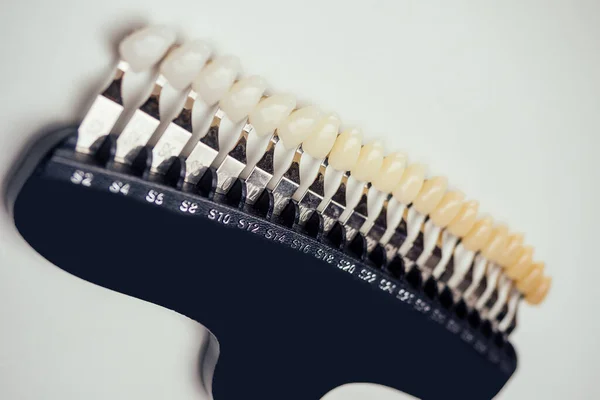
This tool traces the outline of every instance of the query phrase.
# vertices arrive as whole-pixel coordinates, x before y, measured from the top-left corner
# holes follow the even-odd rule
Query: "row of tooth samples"
[[[520,298],[537,305],[545,298],[550,286],[550,278],[544,275],[544,264],[533,261],[533,248],[523,245],[523,235],[509,233],[508,228],[487,217],[479,217],[479,204],[474,201],[467,201],[461,192],[449,190],[446,177],[427,177],[427,167],[417,163],[409,164],[405,153],[385,154],[383,143],[377,140],[363,144],[362,132],[354,127],[340,131],[341,123],[336,115],[324,113],[316,106],[298,107],[292,94],[265,94],[268,84],[259,76],[241,77],[241,64],[235,56],[213,56],[210,46],[202,41],[192,41],[177,47],[175,34],[164,27],[148,27],[130,35],[119,45],[120,61],[110,84],[96,100],[79,128],[77,152],[92,153],[103,136],[118,132],[115,162],[131,165],[144,146],[152,147],[151,173],[164,174],[172,157],[181,156],[186,160],[186,183],[196,185],[210,167],[216,171],[218,193],[225,194],[239,177],[247,186],[246,203],[253,205],[267,189],[274,194],[274,215],[281,213],[292,199],[299,204],[301,224],[305,224],[315,212],[322,216],[326,233],[339,223],[350,241],[360,232],[366,239],[368,253],[380,246],[384,248],[388,261],[400,256],[408,272],[416,268],[424,279],[433,278],[440,290],[449,289],[456,302],[461,299],[504,332],[513,323]],[[144,73],[152,83],[138,98],[128,98],[123,91],[129,81]]]

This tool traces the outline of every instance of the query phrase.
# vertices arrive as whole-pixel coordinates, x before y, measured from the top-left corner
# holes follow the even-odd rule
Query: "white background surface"
[[[241,57],[246,73],[263,74],[273,91],[290,90],[302,99],[339,113],[345,123],[361,125],[368,137],[384,137],[390,148],[407,150],[413,159],[428,162],[433,173],[447,174],[453,185],[482,202],[482,210],[522,231],[555,279],[552,292],[542,308],[522,307],[519,328],[513,338],[519,354],[519,370],[499,397],[511,399],[584,399],[600,397],[597,365],[599,356],[596,283],[600,275],[595,257],[596,241],[598,168],[594,160],[600,140],[600,3],[593,1],[389,1],[363,2],[311,0],[291,3],[271,0],[201,2],[181,0],[3,1],[0,6],[0,122],[0,178],[4,182],[25,140],[50,124],[77,122],[82,116],[79,105],[90,97],[110,64],[115,41],[126,31],[147,21],[177,26],[182,37],[211,39],[219,53],[230,52]],[[196,365],[203,334],[202,326],[173,312],[96,287],[69,275],[42,259],[19,237],[5,210],[0,215],[0,399],[123,399],[202,398]],[[361,386],[327,399],[395,398]]]

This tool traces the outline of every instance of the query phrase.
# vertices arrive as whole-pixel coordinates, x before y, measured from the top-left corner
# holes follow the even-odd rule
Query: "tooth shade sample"
[[[405,170],[398,185],[393,191],[393,196],[401,203],[407,205],[413,202],[413,201],[423,186],[426,168],[423,164],[410,164]]]
[[[241,65],[239,59],[234,56],[223,56],[214,60],[205,66],[200,73],[192,83],[192,88],[209,107],[218,103],[231,87],[237,76],[241,71]]]
[[[224,95],[220,101],[219,106],[225,113],[230,120],[235,123],[242,121],[256,106],[262,97],[266,87],[266,82],[261,76],[251,76],[234,83],[230,90]]]
[[[466,236],[462,239],[461,243],[466,249],[474,252],[480,249],[489,241],[492,230],[493,220],[489,217],[485,217],[477,221],[476,221],[472,228]]]
[[[383,160],[381,168],[372,182],[373,186],[376,189],[384,193],[391,193],[393,190],[399,183],[407,163],[407,156],[403,153],[398,152],[386,156]]]
[[[447,227],[448,231],[452,234],[458,237],[464,237],[472,228],[475,222],[477,215],[479,211],[479,203],[473,200],[463,204],[459,212],[456,216],[450,223]]]
[[[447,178],[443,177],[433,177],[433,178],[426,180],[417,196],[413,202],[413,206],[421,214],[427,215],[435,209],[442,199],[447,189]]]
[[[533,305],[537,305],[541,303],[546,297],[551,285],[551,281],[552,281],[551,277],[543,277],[534,290],[525,297],[525,299],[529,304]]]
[[[348,129],[341,133],[336,140],[329,155],[329,164],[338,171],[350,171],[354,167],[358,160],[360,154],[362,142],[362,134],[360,130],[356,129]]]
[[[317,125],[314,131],[310,134],[308,136],[302,144],[302,149],[309,155],[318,160],[323,159],[328,155],[334,144],[339,133],[340,121],[336,115],[330,114],[320,120]]]
[[[503,254],[502,254],[500,258],[500,265],[506,268],[515,264],[519,255],[524,242],[523,234],[517,233],[508,236],[507,240],[507,244]]]
[[[522,294],[526,296],[535,290],[535,289],[541,282],[543,278],[544,264],[540,262],[532,264],[531,269],[528,274],[518,281],[517,281],[516,285],[519,290]]]
[[[322,113],[320,109],[314,106],[309,106],[293,111],[277,128],[277,135],[282,141],[285,148],[292,149],[300,145],[310,134],[314,132],[318,124],[322,117]]]
[[[525,247],[521,247],[519,250],[516,262],[505,270],[506,275],[510,278],[516,281],[520,280],[530,272],[533,266],[532,262],[533,254],[533,248],[529,246]]]
[[[374,141],[365,145],[361,149],[357,162],[351,170],[351,174],[356,180],[364,182],[369,182],[373,180],[379,172],[383,163],[384,147],[382,141]]]
[[[132,71],[137,72],[152,68],[156,64],[160,61],[168,50],[174,43],[176,39],[175,33],[167,27],[161,26],[150,26],[137,31],[128,36],[120,43],[119,48],[120,58],[128,63]]]
[[[199,73],[210,56],[212,50],[208,44],[201,40],[196,40],[184,44],[170,52],[161,64],[160,71],[172,87],[178,90],[185,90]]]
[[[505,253],[507,244],[508,236],[508,228],[504,225],[497,225],[493,230],[490,239],[487,243],[482,249],[481,254],[487,259],[496,263],[500,263],[501,256]]]
[[[262,99],[250,114],[249,117],[249,121],[253,126],[258,136],[263,136],[273,133],[278,126],[292,111],[296,106],[296,98],[290,94],[276,94],[263,99]]]
[[[446,227],[458,214],[460,210],[465,197],[463,193],[459,192],[448,192],[443,197],[439,204],[436,206],[435,210],[430,213],[430,218],[435,225],[442,228]]]

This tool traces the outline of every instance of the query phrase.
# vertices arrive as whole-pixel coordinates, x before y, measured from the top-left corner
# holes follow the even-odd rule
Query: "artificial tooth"
[[[186,43],[170,52],[161,64],[160,71],[172,87],[181,91],[185,90],[199,73],[210,56],[212,51],[210,46],[205,42],[201,40],[195,40]]]
[[[518,252],[518,255],[514,264],[506,268],[505,272],[507,276],[516,281],[520,280],[529,273],[532,268],[533,249],[530,245],[525,247],[521,247]]]
[[[466,235],[472,228],[475,223],[477,215],[479,211],[479,202],[472,200],[463,204],[460,210],[454,219],[450,223],[447,227],[448,231],[457,237],[462,237]]]
[[[358,159],[356,163],[351,170],[351,176],[358,181],[369,182],[374,180],[381,168],[383,161],[384,147],[382,141],[373,141],[363,146],[360,151]]]
[[[234,56],[228,55],[217,58],[206,65],[192,83],[193,89],[207,106],[211,106],[217,104],[228,92],[241,70],[241,64],[238,58]]]
[[[485,217],[475,222],[475,223],[467,235],[463,238],[461,242],[464,247],[469,250],[475,252],[482,248],[488,241],[490,237],[492,230],[493,220],[489,217]]]
[[[328,159],[329,165],[338,171],[349,171],[353,169],[358,160],[362,145],[362,132],[358,129],[353,128],[343,131],[337,138],[330,152]]]
[[[407,164],[407,158],[406,154],[399,152],[388,155],[384,158],[382,164],[380,171],[375,177],[372,183],[374,188],[384,193],[391,193],[398,185]]]
[[[119,48],[120,58],[128,63],[132,71],[137,72],[150,68],[160,61],[169,48],[173,45],[176,39],[175,33],[170,29],[164,26],[149,26],[133,33],[127,37],[120,43]]]
[[[551,277],[544,276],[535,288],[524,298],[528,303],[532,305],[537,305],[541,303],[546,297],[551,285],[552,280]]]
[[[517,259],[519,256],[520,250],[523,246],[524,238],[523,234],[517,233],[508,236],[506,248],[500,257],[500,265],[506,268],[516,263]]]
[[[425,181],[419,193],[413,202],[413,206],[419,213],[427,215],[433,211],[442,199],[447,188],[447,178],[443,177],[435,177]]]
[[[508,236],[508,228],[504,225],[499,225],[493,228],[489,241],[485,244],[481,250],[484,257],[493,262],[499,263],[499,261],[506,248]]]
[[[256,75],[244,78],[233,84],[231,88],[221,99],[219,105],[224,112],[228,119],[234,123],[238,123],[247,117],[250,112],[257,106],[266,88],[266,81],[261,77]]]
[[[278,126],[292,111],[296,106],[296,98],[290,94],[276,94],[262,99],[249,115],[249,120],[258,136],[264,136],[272,134]]]
[[[543,278],[544,268],[544,262],[538,262],[532,264],[530,271],[522,278],[516,282],[516,285],[523,295],[526,296],[532,292],[540,283]]]
[[[407,205],[413,202],[423,185],[426,171],[426,167],[422,164],[415,163],[417,164],[412,164],[407,167],[401,177],[400,182],[393,192],[394,197],[400,202]]]
[[[440,227],[445,227],[458,215],[465,197],[463,193],[454,191],[446,193],[435,209],[430,214],[430,218],[434,224]]]
[[[285,148],[289,149],[293,149],[300,145],[310,134],[314,132],[322,116],[322,112],[318,107],[312,106],[308,106],[294,111],[277,127],[277,134]]]
[[[318,122],[314,131],[310,134],[308,136],[302,144],[302,147],[305,153],[317,160],[324,159],[330,152],[335,142],[339,132],[339,128],[341,123],[339,118],[334,114],[329,114],[323,118]]]

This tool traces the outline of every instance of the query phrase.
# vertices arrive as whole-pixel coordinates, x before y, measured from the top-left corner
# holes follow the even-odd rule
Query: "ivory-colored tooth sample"
[[[529,304],[534,305],[538,305],[544,300],[548,293],[551,285],[552,280],[551,277],[544,276],[532,292],[527,295],[525,299]]]
[[[482,255],[487,259],[496,263],[499,263],[499,260],[506,250],[508,235],[508,228],[504,225],[497,225],[493,230],[489,241],[483,246],[482,251]]]
[[[376,177],[380,170],[383,162],[384,146],[382,142],[377,140],[362,146],[357,162],[351,170],[351,175],[357,180],[363,182],[370,182]]]
[[[472,200],[463,204],[462,207],[456,216],[449,224],[447,228],[450,233],[458,237],[462,237],[469,233],[473,226],[476,220],[477,215],[479,210],[479,202]]]
[[[422,164],[416,163],[408,166],[404,171],[397,187],[392,192],[397,201],[406,205],[411,204],[421,189],[423,185],[426,172],[426,167]]]
[[[249,113],[249,121],[253,126],[257,135],[262,136],[273,133],[278,126],[292,111],[296,106],[296,98],[290,94],[276,94],[262,99],[254,109]]]
[[[261,99],[266,88],[266,80],[259,76],[254,75],[242,79],[233,84],[231,88],[220,100],[219,106],[225,113],[230,121],[234,123],[242,121],[256,106]]]
[[[362,133],[359,129],[353,128],[343,131],[337,138],[329,154],[329,163],[336,171],[350,171],[357,162],[360,154],[362,142]]]
[[[413,207],[420,213],[426,215],[430,214],[435,209],[442,199],[447,189],[447,177],[434,177],[425,181],[419,193],[413,202]]]
[[[542,262],[532,263],[532,269],[521,279],[517,281],[516,285],[520,292],[526,296],[532,292],[541,282],[543,278],[544,268],[544,263]]]
[[[308,106],[294,111],[277,126],[277,135],[281,140],[285,148],[290,149],[296,148],[298,146],[314,131],[322,116],[321,110],[315,106]]]
[[[433,212],[430,213],[430,218],[434,224],[442,228],[447,226],[458,214],[460,210],[465,197],[462,192],[452,191],[445,194],[442,199]]]
[[[506,268],[511,266],[516,263],[519,254],[524,242],[524,238],[523,234],[519,233],[508,235],[506,248],[500,258],[500,265]]]
[[[316,160],[324,159],[330,152],[335,142],[338,135],[341,122],[337,115],[333,114],[329,114],[320,120],[317,124],[314,130],[305,140],[302,144],[302,149]]]
[[[510,278],[516,281],[520,280],[529,273],[532,268],[533,248],[529,246],[519,248],[517,259],[515,263],[508,267],[505,271],[506,275]]]
[[[379,172],[375,177],[372,182],[373,187],[383,193],[391,193],[398,185],[407,164],[407,155],[401,152],[397,152],[389,155],[384,158]]]
[[[186,43],[170,52],[161,64],[160,71],[172,87],[180,91],[186,89],[192,82],[199,73],[204,65],[211,55],[212,49],[205,41],[199,40],[195,40]]]
[[[164,26],[149,26],[133,33],[128,36],[120,43],[119,48],[120,58],[128,63],[131,70],[138,72],[150,68],[160,61],[167,51],[174,43],[176,39],[176,34],[170,29]]]
[[[219,102],[224,95],[229,91],[237,76],[241,71],[241,63],[237,57],[231,55],[228,55],[217,58],[206,65],[192,83],[192,88],[209,107]]]
[[[485,217],[477,221],[476,221],[472,228],[466,236],[462,239],[461,243],[466,249],[474,252],[480,249],[489,241],[492,230],[493,220],[489,217]]]

